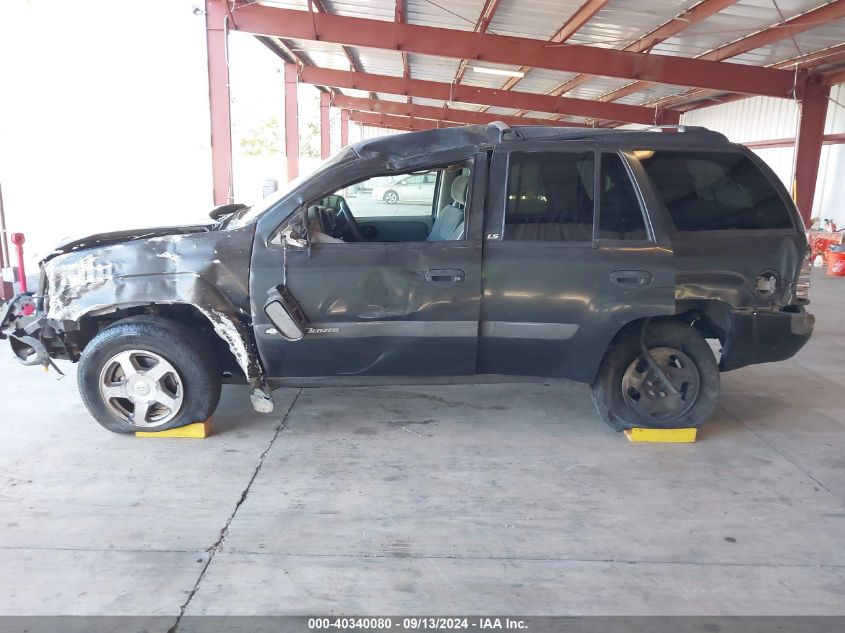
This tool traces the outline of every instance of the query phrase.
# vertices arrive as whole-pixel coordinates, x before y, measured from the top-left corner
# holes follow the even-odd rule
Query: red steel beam
[[[327,91],[320,93],[320,138],[321,158],[326,159],[331,155],[330,126],[330,120],[329,111],[331,96]]]
[[[299,176],[299,128],[297,88],[298,84],[297,75],[297,66],[293,64],[285,64],[284,124],[285,140],[285,150],[287,165],[287,176],[289,182]]]
[[[796,138],[783,138],[779,139],[774,139],[741,143],[750,149],[760,149],[786,147],[792,146],[796,143]],[[837,134],[824,134],[822,137],[822,144],[825,145],[845,143],[845,133],[839,133]]]
[[[365,111],[416,118],[421,118],[467,124],[487,124],[499,121],[512,125],[536,125],[582,127],[587,127],[582,124],[523,117],[495,115],[491,114],[452,108],[444,108],[411,104],[400,102],[355,98],[342,95],[335,95],[333,99],[333,106],[350,110]]]
[[[845,17],[845,0],[834,0],[829,3],[732,42],[695,57],[695,60],[719,62],[776,42],[825,23]],[[654,82],[646,81],[638,81],[598,97],[603,101],[613,101],[641,90]],[[728,91],[749,94],[748,90],[732,90]],[[790,96],[793,91],[789,90],[786,95],[768,95],[771,96]],[[773,67],[765,70],[778,70]],[[687,82],[678,85],[691,85]],[[709,88],[705,86],[695,86],[701,88]]]
[[[830,87],[840,83],[845,83],[845,68],[830,72],[826,73],[822,76],[822,80],[825,85]]]
[[[800,104],[800,114],[794,158],[794,190],[795,200],[806,226],[810,225],[815,189],[817,180],[830,87],[824,85],[818,80],[807,81],[803,97]]]
[[[341,110],[341,120],[340,141],[341,147],[345,147],[349,145],[348,127],[349,119],[349,110]]]
[[[405,0],[396,0],[395,4],[394,21],[397,23],[401,23],[405,22]],[[403,71],[402,76],[406,78],[410,78],[410,65],[408,53],[404,49],[401,53],[402,65]],[[412,103],[412,97],[409,96],[405,99],[407,103]],[[375,93],[370,92],[370,98],[376,99]]]
[[[229,20],[225,5],[218,2],[206,2],[206,40],[207,48],[211,137],[212,179],[213,201],[216,206],[233,202],[232,151],[231,120],[228,65],[226,59],[226,33],[223,22]]]
[[[513,91],[507,91],[464,85],[455,86],[450,84],[430,81],[312,67],[301,68],[300,81],[308,84],[412,96],[449,101],[527,110],[574,116],[583,116],[650,125],[654,123],[656,109],[630,105],[604,103],[588,100]],[[679,123],[680,114],[672,111],[665,111],[665,124]]]
[[[729,6],[735,3],[739,0],[702,0],[702,1],[643,36],[621,50],[642,53],[650,51],[653,47],[681,32],[690,26],[699,22]],[[550,92],[556,95],[565,93],[590,79],[590,75],[579,74]]]
[[[845,43],[771,64],[770,68],[808,70],[839,61],[845,60]],[[718,94],[713,91],[693,89],[659,99],[646,104],[652,107],[665,107],[670,106],[674,107],[705,98],[709,95]],[[735,100],[740,97],[745,99],[746,95],[734,95],[730,94],[704,102],[692,109]],[[822,73],[824,78],[829,77],[828,73]],[[845,81],[845,75],[840,81]],[[839,82],[834,81],[831,85]]]
[[[579,45],[555,45],[528,38],[476,33],[419,25],[391,23],[371,19],[323,14],[271,7],[254,4],[237,4],[237,30],[254,34],[409,52],[458,59],[469,59],[484,62],[521,65],[567,72],[579,72],[591,74],[779,97],[789,96],[793,88],[793,75],[787,71],[670,56],[650,55]]]
[[[437,129],[445,127],[458,127],[461,125],[455,123],[416,118],[382,114],[350,111],[350,120],[369,126],[374,127],[412,131]]]

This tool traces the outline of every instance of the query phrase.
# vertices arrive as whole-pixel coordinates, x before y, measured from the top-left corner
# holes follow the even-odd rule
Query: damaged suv
[[[363,141],[343,149],[311,175],[257,206],[227,205],[213,210],[208,224],[102,234],[62,245],[42,262],[38,292],[19,295],[0,312],[0,332],[23,365],[53,365],[53,358],[79,362],[78,383],[84,402],[95,419],[111,431],[163,430],[208,418],[216,407],[223,382],[249,384],[257,410],[272,411],[271,387],[316,378],[502,375],[560,377],[591,383],[598,414],[615,428],[700,426],[712,414],[719,392],[720,371],[790,358],[812,334],[813,317],[805,311],[809,281],[808,246],[802,221],[789,197],[770,169],[747,149],[703,128],[658,128],[640,131],[492,125],[434,130]],[[402,203],[359,193],[409,175],[422,175],[419,194]],[[707,339],[720,342],[718,359]]]

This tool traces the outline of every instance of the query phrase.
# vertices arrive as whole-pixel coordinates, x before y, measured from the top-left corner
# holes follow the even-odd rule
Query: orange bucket
[[[841,276],[845,277],[845,250],[840,251],[838,248],[836,251],[830,250],[826,253],[827,261],[827,276]]]

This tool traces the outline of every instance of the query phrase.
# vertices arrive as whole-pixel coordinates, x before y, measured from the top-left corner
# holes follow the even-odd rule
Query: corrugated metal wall
[[[718,105],[689,112],[683,115],[682,124],[699,125],[724,133],[731,141],[743,143],[788,138],[794,138],[797,129],[798,115],[797,105],[794,101],[763,97],[755,97],[731,103]],[[840,227],[845,226],[845,145],[841,144],[823,145],[812,217],[835,219]],[[756,149],[756,153],[767,162],[788,188],[791,188],[792,178],[794,146]],[[832,89],[825,128],[825,134],[845,133],[845,84],[839,84]]]

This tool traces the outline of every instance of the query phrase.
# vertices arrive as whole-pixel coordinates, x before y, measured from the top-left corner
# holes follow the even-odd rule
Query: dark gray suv
[[[164,430],[207,418],[216,407],[222,382],[249,383],[256,409],[272,411],[271,387],[280,384],[429,376],[518,375],[561,377],[591,383],[598,414],[614,428],[699,426],[712,414],[719,392],[719,372],[791,357],[812,334],[813,317],[805,311],[809,278],[806,231],[789,195],[767,166],[750,151],[702,128],[656,128],[645,132],[494,125],[434,130],[367,140],[340,151],[311,175],[257,206],[227,205],[213,210],[207,224],[96,235],[61,246],[42,262],[39,292],[17,296],[0,314],[0,330],[22,364],[53,365],[52,358],[79,361],[78,381],[84,403],[101,424],[112,431]],[[426,175],[419,181],[435,183],[411,201],[389,202],[364,193],[406,174]]]

